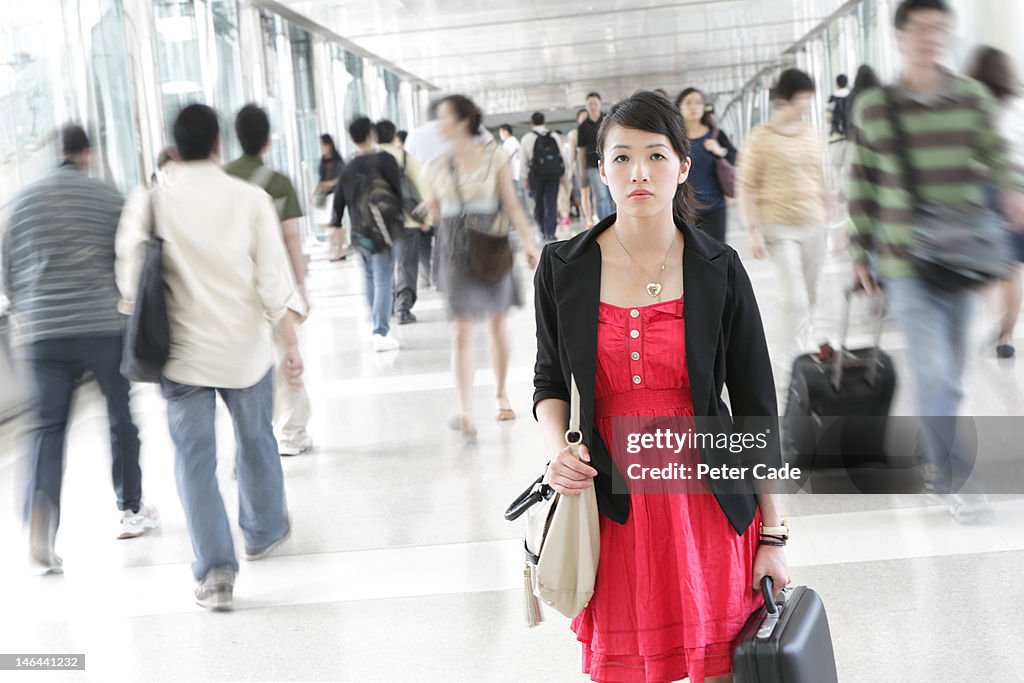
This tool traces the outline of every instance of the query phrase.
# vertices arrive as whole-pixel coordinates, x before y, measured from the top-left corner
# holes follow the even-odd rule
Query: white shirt
[[[440,130],[440,122],[436,119],[427,122],[411,131],[404,147],[425,168],[436,158],[446,154],[452,144],[442,136]],[[490,131],[482,127],[480,132],[476,137],[477,142],[484,144],[494,139]]]
[[[168,309],[171,331],[171,353],[163,374],[174,382],[194,386],[237,389],[253,386],[274,366],[272,327],[290,308],[303,315],[306,309],[298,293],[283,241],[281,227],[270,196],[259,187],[230,176],[209,160],[177,164],[168,177],[167,183],[156,191],[156,234],[163,239],[164,278],[168,288]],[[139,191],[130,198],[123,211],[117,237],[117,281],[123,297],[133,302],[149,233],[149,192]]]
[[[549,132],[545,125],[534,126],[532,130],[524,135],[521,143],[522,171],[528,178],[530,170],[530,166],[533,156],[534,147],[538,136]],[[556,132],[551,134],[558,146],[558,148],[563,157],[563,163],[565,160],[565,151],[562,142],[561,136]]]
[[[1001,132],[1004,137],[1011,162],[1019,172],[1024,172],[1024,98],[1018,97],[1009,102],[1003,111],[999,127]]]
[[[509,158],[512,172],[513,181],[517,183],[521,181],[522,174],[521,153],[521,144],[515,136],[511,135],[502,143],[502,149]]]

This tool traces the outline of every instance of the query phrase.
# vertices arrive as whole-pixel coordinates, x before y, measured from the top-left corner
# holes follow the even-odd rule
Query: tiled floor
[[[448,330],[440,300],[433,290],[422,291],[415,325],[397,328],[403,347],[396,355],[370,353],[360,264],[313,263],[314,314],[304,331],[307,381],[314,406],[314,453],[284,461],[294,535],[269,561],[242,565],[232,614],[207,614],[191,602],[191,550],[173,480],[172,457],[162,401],[150,387],[137,388],[133,403],[142,433],[146,497],[162,511],[163,529],[138,540],[116,542],[103,409],[93,386],[81,388],[69,441],[59,552],[65,559],[66,576],[40,579],[25,574],[22,532],[18,519],[25,465],[16,422],[0,428],[0,532],[5,551],[0,562],[0,652],[86,653],[85,673],[0,675],[1,680],[137,681],[141,680],[581,681],[578,649],[564,619],[551,614],[541,627],[527,630],[522,622],[519,528],[504,521],[500,513],[546,460],[538,431],[529,416],[534,347],[532,309],[515,311],[509,321],[513,344],[509,391],[520,420],[502,425],[493,421],[493,386],[482,329],[478,341],[477,407],[480,442],[467,447],[444,426],[455,402],[448,366]],[[998,496],[994,523],[974,528],[955,525],[944,509],[919,496],[799,496],[784,501],[795,535],[788,552],[795,583],[813,586],[826,600],[842,682],[1024,681],[1022,614],[1024,610],[1024,495]],[[967,413],[1015,416],[1024,413],[1024,367],[996,362],[982,346],[972,359]],[[847,266],[834,256],[822,285],[823,332],[835,330]],[[780,334],[772,273],[767,264],[747,260],[771,337]],[[231,472],[231,430],[224,410],[220,410],[221,484],[230,511],[238,504]],[[883,341],[903,369],[901,339],[887,331]],[[896,411],[908,412],[906,391],[899,392]]]

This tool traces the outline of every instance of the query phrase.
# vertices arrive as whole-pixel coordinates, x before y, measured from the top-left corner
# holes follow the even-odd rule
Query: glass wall
[[[155,16],[160,85],[162,97],[166,139],[171,140],[174,120],[181,109],[191,103],[206,103],[200,57],[200,45],[196,22],[196,9],[192,0],[155,0]]]
[[[225,159],[235,158],[241,154],[241,148],[234,134],[232,117],[245,103],[242,85],[241,46],[239,32],[239,18],[237,0],[210,0],[208,7],[209,24],[213,38],[213,59],[207,61],[213,66],[212,73],[213,103],[222,116],[222,132],[221,136],[222,154]]]

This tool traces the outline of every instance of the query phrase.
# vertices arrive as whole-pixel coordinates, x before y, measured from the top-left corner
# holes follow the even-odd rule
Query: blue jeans
[[[599,168],[587,168],[587,175],[593,197],[595,204],[597,220],[601,220],[609,216],[616,211],[612,200],[609,189],[601,179]]]
[[[373,254],[360,247],[359,252],[364,264],[366,283],[366,295],[370,307],[373,327],[373,333],[386,336],[390,330],[390,318],[392,309],[395,274],[395,252],[393,247],[388,247],[378,252]]]
[[[31,477],[26,499],[25,511],[27,519],[34,506],[44,505],[44,514],[52,515],[55,523],[59,522],[61,493],[64,468],[66,432],[74,389],[87,370],[92,372],[106,400],[112,459],[112,478],[119,510],[139,510],[141,503],[141,471],[139,462],[140,444],[137,428],[130,412],[129,397],[130,383],[120,374],[123,340],[120,335],[50,339],[36,342],[27,347],[27,356],[35,386],[34,422],[30,434],[30,457]]]
[[[950,477],[961,478],[969,474],[970,466],[961,450],[954,445],[955,421],[964,394],[963,381],[968,349],[968,331],[978,295],[972,290],[945,291],[915,277],[885,279],[884,288],[888,305],[905,340],[916,414],[922,418],[920,452],[926,463],[925,479],[932,487],[941,490],[949,487]]]
[[[557,230],[558,214],[558,195],[561,178],[549,179],[540,179],[531,173],[530,180],[530,186],[534,199],[534,218],[540,229],[542,236],[549,239],[554,239]]]
[[[289,527],[285,498],[282,468],[272,425],[273,373],[271,369],[256,385],[242,389],[220,389],[179,384],[165,378],[162,382],[162,392],[167,401],[170,432],[176,448],[175,475],[196,559],[192,566],[193,575],[198,582],[214,567],[228,567],[238,570],[229,521],[216,478],[217,460],[215,426],[216,394],[220,394],[230,413],[234,425],[239,506],[239,522],[248,550],[259,550],[279,539]]]

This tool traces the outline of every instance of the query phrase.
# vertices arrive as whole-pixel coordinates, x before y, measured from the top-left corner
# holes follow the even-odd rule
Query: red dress
[[[631,493],[629,518],[623,526],[601,515],[601,550],[594,597],[572,624],[583,651],[583,669],[595,682],[670,682],[689,677],[691,683],[731,672],[731,642],[750,614],[764,602],[751,588],[760,512],[744,536],[737,535],[713,495]],[[600,303],[595,401],[596,428],[616,459],[611,432],[613,417],[693,415],[685,351],[683,298],[630,310]]]

